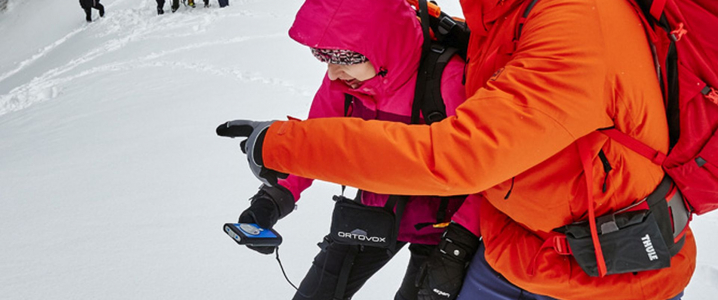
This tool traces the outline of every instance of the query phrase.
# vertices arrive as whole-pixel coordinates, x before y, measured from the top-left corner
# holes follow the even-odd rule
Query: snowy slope
[[[10,0],[8,9],[0,15],[0,148],[0,299],[289,299],[294,290],[285,282],[273,256],[263,256],[234,244],[221,231],[222,223],[234,221],[259,184],[250,173],[235,141],[215,137],[214,128],[221,122],[235,118],[282,119],[287,115],[304,117],[325,69],[305,49],[288,38],[286,33],[302,0],[230,0],[231,6],[221,9],[213,2],[212,8],[182,8],[176,13],[157,16],[152,0],[103,0],[108,15],[88,25],[77,1]],[[299,283],[317,251],[316,244],[328,230],[332,195],[340,190],[336,185],[318,182],[304,194],[298,210],[276,226],[284,238],[281,255],[290,278]],[[718,292],[718,260],[708,255],[718,244],[709,232],[718,228],[718,213],[698,218],[693,224],[699,244],[699,266],[684,299],[712,299]],[[391,299],[401,279],[408,256],[403,252],[360,291],[354,299]],[[458,14],[458,1],[440,4],[451,13]]]

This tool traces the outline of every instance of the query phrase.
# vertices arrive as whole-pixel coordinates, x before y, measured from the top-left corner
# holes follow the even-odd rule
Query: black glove
[[[249,163],[250,169],[259,180],[266,185],[273,186],[277,184],[277,178],[286,178],[287,174],[281,173],[264,167],[262,157],[262,148],[265,135],[268,128],[275,121],[269,121],[259,122],[247,120],[234,120],[219,125],[216,130],[217,135],[234,138],[235,137],[246,137],[240,144],[241,151],[246,154]]]
[[[269,186],[263,185],[257,194],[250,198],[251,203],[249,208],[242,212],[237,223],[254,223],[263,228],[270,229],[275,225],[278,220],[284,217],[293,211],[295,206],[295,201],[291,192],[287,189],[278,184],[274,186]],[[247,247],[263,254],[273,254],[275,247],[248,246]]]
[[[460,225],[452,222],[445,231],[439,244],[432,253],[422,267],[417,278],[416,285],[419,289],[418,296],[418,300],[444,300],[456,298],[461,288],[468,266],[479,246],[480,241],[478,237]]]

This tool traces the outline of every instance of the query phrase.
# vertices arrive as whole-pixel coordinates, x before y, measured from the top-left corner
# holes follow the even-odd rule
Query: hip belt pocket
[[[663,238],[656,219],[650,210],[638,210],[603,216],[597,219],[597,227],[600,244],[607,268],[607,274],[617,274],[653,270],[670,267],[671,254],[666,243]],[[588,222],[581,222],[568,225],[561,229],[565,234],[573,256],[581,268],[590,276],[599,276],[598,268],[590,228]]]

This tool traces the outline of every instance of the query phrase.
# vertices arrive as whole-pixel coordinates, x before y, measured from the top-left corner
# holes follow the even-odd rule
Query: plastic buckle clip
[[[439,21],[439,27],[438,25],[439,33],[442,35],[447,35],[457,24],[455,20],[448,16],[443,16]]]

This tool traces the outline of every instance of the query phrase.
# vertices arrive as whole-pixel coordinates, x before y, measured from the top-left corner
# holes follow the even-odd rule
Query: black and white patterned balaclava
[[[336,64],[341,65],[349,65],[360,64],[369,60],[363,55],[359,53],[348,50],[326,49],[311,48],[312,54],[320,61],[324,63]]]

